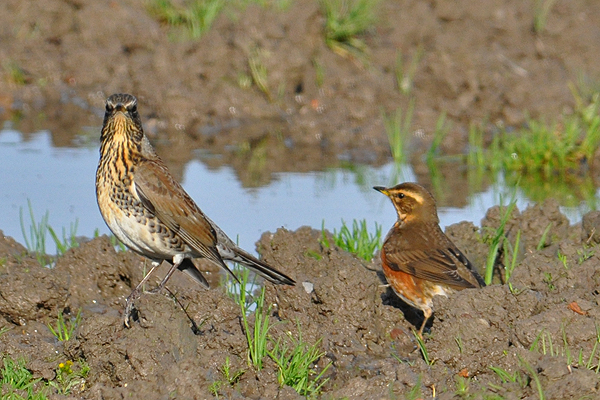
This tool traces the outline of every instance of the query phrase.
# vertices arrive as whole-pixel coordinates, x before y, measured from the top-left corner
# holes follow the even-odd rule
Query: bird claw
[[[130,318],[133,312],[134,308],[134,301],[138,298],[140,294],[136,287],[127,298],[126,300],[126,304],[123,317],[123,322],[125,327],[127,328],[131,328],[130,322]]]
[[[156,294],[160,292],[161,291],[163,287],[159,285],[160,286],[155,287],[155,288],[148,291],[146,293],[152,294]]]
[[[125,327],[129,329],[130,328],[131,328],[130,322],[130,318],[132,313],[133,307],[133,302],[127,302],[127,304],[124,311],[123,322]]]

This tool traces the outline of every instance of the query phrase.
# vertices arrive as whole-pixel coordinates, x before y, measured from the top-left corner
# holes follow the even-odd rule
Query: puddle
[[[403,165],[398,172],[392,163],[379,167],[355,166],[351,169],[337,168],[321,172],[299,173],[276,173],[268,185],[256,188],[244,188],[231,167],[209,168],[199,159],[194,159],[185,166],[182,184],[207,215],[235,240],[236,235],[241,246],[251,251],[262,233],[283,227],[294,230],[303,225],[320,228],[324,219],[327,230],[339,229],[342,220],[350,223],[354,219],[367,219],[369,230],[374,231],[375,223],[382,225],[384,235],[395,220],[395,214],[389,200],[371,188],[375,185],[387,185],[417,179],[411,166]],[[51,134],[48,130],[26,135],[6,126],[0,132],[0,210],[0,230],[24,244],[19,214],[22,207],[27,230],[29,225],[28,199],[38,222],[47,210],[50,224],[58,233],[77,221],[77,235],[91,237],[97,229],[101,235],[109,232],[100,215],[96,205],[94,182],[98,156],[98,144],[88,142],[85,147],[60,148],[52,146]],[[488,208],[498,203],[500,198],[508,199],[512,189],[506,186],[500,175],[486,190],[469,196],[465,207],[449,207],[441,201],[438,205],[442,227],[465,220],[479,224]],[[562,207],[563,211],[574,224],[589,208],[587,204],[581,203],[576,207]],[[517,206],[523,210],[531,201],[519,190],[517,194]],[[54,252],[53,242],[46,251]],[[51,243],[49,236],[45,242]]]

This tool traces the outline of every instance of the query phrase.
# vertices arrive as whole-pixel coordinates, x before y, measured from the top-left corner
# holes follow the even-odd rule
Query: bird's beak
[[[372,188],[386,195],[387,196],[389,196],[389,192],[388,189],[382,186],[375,186]]]
[[[126,111],[126,108],[123,103],[120,103],[120,102],[115,106],[115,110],[119,111],[123,113],[127,112]]]
[[[118,122],[126,123],[127,121],[127,116],[124,112],[120,110],[117,110],[113,112],[112,117],[115,121],[120,121]]]

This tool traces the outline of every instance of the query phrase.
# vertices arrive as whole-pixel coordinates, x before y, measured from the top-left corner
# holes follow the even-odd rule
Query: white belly
[[[182,243],[178,245],[172,243],[168,235],[158,233],[152,228],[152,224],[157,224],[155,218],[123,213],[113,202],[108,212],[101,211],[105,221],[112,232],[122,243],[132,250],[153,260],[171,260],[177,255],[182,255],[188,257],[192,256],[190,247]]]

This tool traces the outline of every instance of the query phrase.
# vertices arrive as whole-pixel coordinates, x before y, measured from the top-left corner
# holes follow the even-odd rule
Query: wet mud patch
[[[223,156],[222,166],[241,152],[260,153],[269,160],[262,166],[263,181],[273,172],[324,168],[345,161],[374,164],[389,160],[390,153],[381,113],[407,109],[412,98],[416,103],[409,149],[417,153],[429,148],[438,117],[444,111],[453,124],[441,147],[447,153],[465,152],[470,123],[488,123],[496,127],[519,127],[531,117],[555,116],[576,106],[568,84],[580,84],[584,96],[596,90],[600,72],[598,37],[600,6],[593,2],[556,2],[548,14],[546,26],[538,33],[532,28],[537,11],[533,3],[516,0],[447,3],[381,0],[374,9],[377,22],[358,38],[366,44],[365,61],[336,54],[325,42],[326,15],[317,1],[292,1],[287,8],[252,5],[226,8],[202,37],[194,40],[152,16],[145,2],[128,0],[113,2],[47,0],[44,12],[38,12],[36,0],[6,0],[0,6],[0,57],[3,61],[0,78],[0,117],[20,119],[18,129],[27,132],[50,128],[57,146],[70,145],[86,126],[100,126],[105,98],[116,92],[130,92],[138,97],[147,133],[157,145],[164,143],[172,150],[170,163],[183,165],[194,156],[193,149],[204,149]],[[413,61],[416,66],[410,94],[403,94],[397,82],[398,58],[402,57],[406,73]],[[266,92],[251,82],[251,62],[258,62],[266,71]],[[245,174],[249,160],[234,165],[247,187],[257,184]]]
[[[428,357],[423,356],[412,332],[423,318],[398,300],[385,285],[378,261],[367,263],[340,249],[321,246],[321,232],[305,227],[293,232],[283,229],[264,234],[256,246],[264,259],[296,279],[296,287],[266,285],[266,299],[272,324],[269,334],[273,339],[300,335],[305,343],[316,344],[323,354],[313,367],[317,372],[330,365],[323,377],[328,379],[321,389],[323,398],[392,398],[412,392],[447,400],[468,394],[478,398],[529,398],[542,390],[547,399],[577,399],[598,394],[600,379],[598,372],[600,256],[580,225],[563,226],[564,217],[551,202],[513,213],[510,223],[523,230],[525,247],[509,284],[496,283],[480,290],[465,290],[447,298],[435,297],[435,319],[424,339]],[[0,242],[2,253],[0,311],[6,331],[0,337],[3,356],[27,359],[27,368],[46,381],[55,380],[59,363],[84,360],[91,369],[84,385],[71,390],[78,398],[123,398],[134,393],[145,398],[212,398],[216,395],[229,398],[300,398],[292,388],[278,385],[277,365],[267,356],[261,371],[248,366],[247,343],[238,305],[218,286],[206,291],[177,272],[163,294],[144,294],[136,303],[137,314],[130,330],[123,327],[122,317],[124,299],[143,274],[144,260],[129,252],[116,252],[107,237],[99,237],[71,250],[57,260],[54,268],[43,267],[12,239],[2,236]],[[448,234],[475,260],[487,252],[484,229],[465,222],[448,227]],[[59,311],[70,317],[81,309],[81,320],[70,341],[58,342],[46,325],[53,324]],[[223,366],[228,363],[231,371],[245,371],[235,382],[213,386],[223,379]],[[548,225],[542,216],[557,225],[538,251],[540,238]],[[482,225],[494,225],[496,209],[490,209]]]

